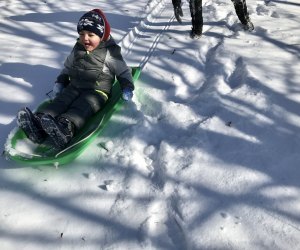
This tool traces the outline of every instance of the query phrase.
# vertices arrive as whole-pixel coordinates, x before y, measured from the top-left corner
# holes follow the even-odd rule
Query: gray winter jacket
[[[121,48],[117,45],[112,37],[107,41],[99,43],[101,44],[92,52],[87,52],[82,44],[77,41],[74,47],[64,64],[64,68],[58,77],[56,82],[63,83],[65,86],[70,84],[77,88],[88,89],[94,89],[100,92],[104,93],[108,96],[111,91],[112,85],[116,77],[119,82],[122,90],[127,87],[133,90],[134,88],[133,81],[130,68],[126,64],[121,55]]]

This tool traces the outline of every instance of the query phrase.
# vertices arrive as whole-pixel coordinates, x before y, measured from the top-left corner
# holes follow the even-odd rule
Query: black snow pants
[[[190,10],[192,22],[192,30],[196,32],[201,34],[202,32],[203,23],[202,10],[202,0],[190,0],[189,3]],[[174,7],[179,6],[181,6],[181,0],[172,0],[172,3]]]
[[[189,0],[189,4],[192,21],[192,29],[197,32],[201,32],[202,33],[203,22],[202,11],[202,0]],[[234,5],[235,11],[241,23],[245,25],[248,21],[249,19],[249,15],[247,9],[246,0],[230,0],[232,1]],[[172,0],[172,3],[174,7],[179,6],[181,6],[181,0]]]
[[[249,16],[246,3],[246,0],[232,0],[237,15],[240,21],[243,25],[246,25],[249,20]]]
[[[93,89],[79,89],[69,84],[53,101],[46,106],[42,108],[39,112],[49,114],[55,118],[59,117],[63,117],[67,119],[72,122],[75,126],[76,130],[82,128],[86,121],[94,114],[102,108],[106,101],[102,94]]]

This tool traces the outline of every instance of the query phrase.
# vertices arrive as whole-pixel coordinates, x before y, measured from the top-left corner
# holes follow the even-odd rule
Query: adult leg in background
[[[203,20],[202,11],[202,0],[190,0],[189,4],[192,21],[192,26],[191,37],[200,36],[202,35]]]
[[[181,0],[172,0],[172,2],[174,9],[174,13],[176,20],[180,23],[182,23],[181,16],[182,18],[183,14],[181,6]]]
[[[232,0],[237,15],[245,30],[250,30],[250,31],[254,29],[254,26],[250,19],[247,8],[246,0]]]

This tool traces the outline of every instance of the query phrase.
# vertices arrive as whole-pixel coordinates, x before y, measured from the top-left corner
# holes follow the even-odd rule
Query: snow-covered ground
[[[31,167],[19,165],[2,157],[0,163],[0,248],[5,250],[76,249],[194,249],[294,249],[300,248],[300,23],[300,4],[298,0],[247,1],[250,14],[256,30],[250,33],[241,29],[230,0],[203,0],[204,33],[201,39],[193,40],[189,38],[190,16],[187,1],[183,6],[184,16],[182,26],[174,20],[171,0],[54,1],[6,0],[0,2],[0,110],[1,144],[3,148],[8,134],[16,125],[15,115],[22,106],[34,108],[46,97],[45,93],[52,89],[53,83],[76,39],[76,24],[79,17],[88,10],[101,7],[105,12],[112,26],[112,34],[118,42],[129,65],[143,67],[142,74],[136,85],[134,99],[114,115],[102,134],[78,159],[68,165],[57,168],[50,166]]]

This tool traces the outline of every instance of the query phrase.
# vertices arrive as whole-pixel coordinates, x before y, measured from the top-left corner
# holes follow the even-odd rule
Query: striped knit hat
[[[110,34],[110,26],[103,12],[99,9],[94,9],[84,14],[79,20],[77,27],[77,31],[78,33],[84,30],[92,32],[99,36],[103,41],[105,41],[109,38]]]

